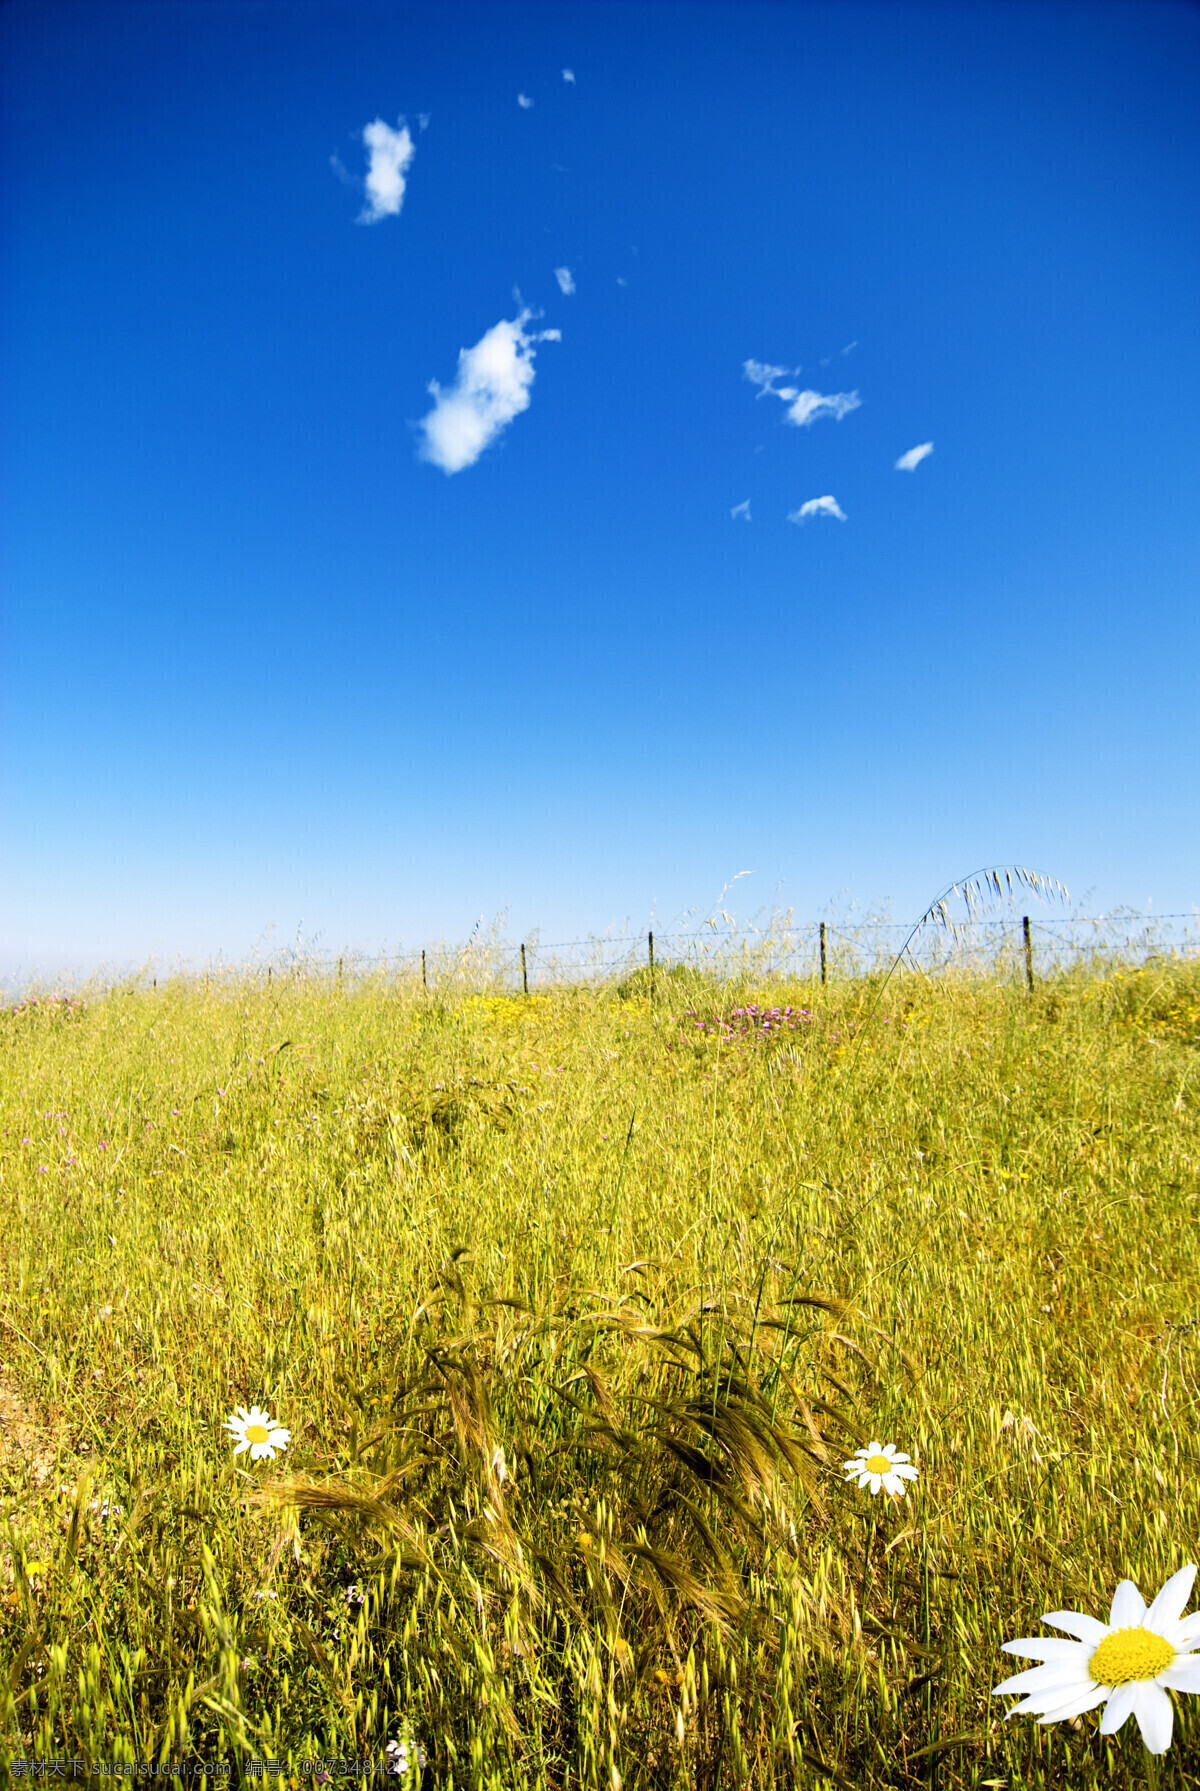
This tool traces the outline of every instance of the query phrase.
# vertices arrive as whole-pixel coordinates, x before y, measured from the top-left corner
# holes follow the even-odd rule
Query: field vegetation
[[[1042,1727],[990,1691],[1022,1665],[1000,1649],[1064,1608],[1107,1618],[1116,1583],[1132,1577],[1148,1600],[1200,1547],[1200,963],[1181,958],[1137,966],[1083,962],[1027,990],[1020,975],[919,973],[799,982],[664,966],[601,985],[522,995],[423,990],[419,979],[216,976],[24,1004],[0,1017],[0,1762],[205,1763],[237,1782],[265,1760],[289,1786],[385,1760],[428,1787],[782,1787],[1200,1786],[1200,1701],[1176,1696],[1173,1746],[1155,1762],[1132,1721],[1106,1738],[1095,1713]],[[858,1489],[842,1464],[869,1442],[894,1443],[920,1470],[901,1499]],[[228,1415],[257,1403],[291,1434],[272,1460],[235,1455]]]

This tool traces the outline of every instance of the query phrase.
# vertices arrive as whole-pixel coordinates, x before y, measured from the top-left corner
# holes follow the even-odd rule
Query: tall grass
[[[1051,1728],[1004,1716],[989,1690],[1013,1668],[999,1644],[1064,1606],[1104,1615],[1119,1578],[1152,1592],[1200,1547],[1200,1255],[1197,1248],[1200,966],[1183,960],[1062,973],[1030,995],[1017,978],[898,973],[825,987],[659,969],[652,1004],[647,976],[532,996],[425,994],[412,978],[178,980],[74,1005],[43,1003],[0,1018],[0,1283],[3,1543],[0,1547],[0,1759],[99,1763],[280,1761],[288,1783],[312,1760],[377,1761],[402,1730],[425,1747],[427,1786],[1033,1786],[1145,1783],[1145,1754],[1135,1723],[1103,1739],[1096,1714]],[[841,1462],[873,1437],[910,1451],[921,1476],[895,1507],[846,1485]],[[283,1459],[244,1468],[221,1421],[257,1400],[293,1431]],[[1199,1785],[1200,1720],[1181,1698],[1161,1784]]]

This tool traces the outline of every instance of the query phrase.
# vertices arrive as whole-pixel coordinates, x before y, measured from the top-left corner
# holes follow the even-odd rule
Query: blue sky
[[[65,4],[12,0],[0,15],[3,74],[3,853],[0,973],[247,953],[265,931],[368,952],[465,937],[481,914],[556,941],[707,909],[734,874],[740,914],[782,903],[807,920],[848,898],[913,917],[948,879],[988,863],[1025,862],[1061,879],[1094,913],[1121,904],[1177,912],[1199,901],[1200,431],[1200,12],[1182,6],[657,4]]]

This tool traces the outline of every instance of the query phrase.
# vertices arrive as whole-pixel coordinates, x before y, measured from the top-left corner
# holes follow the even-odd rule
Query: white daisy
[[[1042,1620],[1080,1639],[1068,1642],[1057,1638],[1022,1638],[1002,1644],[1005,1651],[1047,1663],[1012,1676],[994,1689],[993,1696],[1016,1691],[1028,1694],[1005,1715],[1034,1712],[1042,1723],[1073,1718],[1107,1700],[1099,1731],[1106,1736],[1117,1732],[1131,1712],[1136,1716],[1146,1748],[1157,1756],[1170,1748],[1174,1713],[1167,1689],[1200,1694],[1200,1611],[1181,1621],[1196,1575],[1196,1564],[1188,1563],[1169,1579],[1148,1610],[1134,1582],[1124,1579],[1115,1590],[1108,1626],[1085,1614],[1063,1611],[1050,1612]]]
[[[225,1425],[238,1440],[234,1453],[235,1457],[248,1447],[251,1452],[251,1460],[274,1460],[276,1450],[283,1451],[290,1441],[291,1432],[271,1419],[268,1413],[256,1405],[248,1411],[244,1406],[238,1407],[236,1413],[225,1420]]]
[[[918,1478],[918,1469],[912,1465],[908,1454],[898,1452],[894,1444],[881,1445],[872,1441],[867,1447],[860,1449],[852,1459],[843,1464],[847,1480],[857,1480],[860,1489],[870,1488],[872,1496],[878,1495],[881,1489],[891,1495],[904,1496],[904,1481]]]

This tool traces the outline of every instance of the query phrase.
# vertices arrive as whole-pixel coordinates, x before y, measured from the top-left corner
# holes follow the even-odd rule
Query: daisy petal
[[[1176,1634],[1176,1646],[1183,1652],[1200,1645],[1200,1611],[1182,1620],[1178,1626]]]
[[[1155,1677],[1159,1684],[1172,1690],[1200,1694],[1200,1655],[1185,1655],[1177,1658],[1174,1664]]]
[[[996,1691],[1052,1694],[1056,1702],[1078,1691],[1082,1692],[1093,1683],[1085,1674],[1081,1674],[1072,1663],[1055,1661],[1045,1665],[1026,1669],[1005,1681]],[[1051,1700],[1044,1697],[1039,1700],[1045,1705]]]
[[[1160,1634],[1165,1634],[1165,1626],[1178,1624],[1190,1597],[1197,1571],[1195,1563],[1187,1563],[1167,1581],[1155,1598],[1145,1619],[1146,1627]]]
[[[1096,1647],[1108,1633],[1108,1626],[1087,1614],[1064,1611],[1054,1611],[1043,1616],[1042,1621],[1076,1636],[1082,1641]]]
[[[1077,1660],[1081,1668],[1086,1664],[1085,1651],[1078,1642],[1067,1641],[1057,1637],[1040,1637],[1036,1638],[1022,1638],[1002,1644],[1003,1651],[1043,1661],[1064,1660]]]
[[[1151,1754],[1160,1755],[1167,1751],[1171,1741],[1173,1725],[1173,1710],[1170,1700],[1160,1686],[1153,1681],[1135,1681],[1134,1710],[1145,1746]]]
[[[1012,1707],[1005,1714],[1006,1720],[1019,1714],[1030,1714],[1042,1718],[1049,1703],[1053,1703],[1055,1708],[1062,1697],[1061,1693],[1051,1694],[1049,1701],[1046,1695],[1034,1692]]]
[[[1136,1585],[1129,1579],[1121,1581],[1116,1590],[1112,1603],[1109,1626],[1114,1629],[1141,1626],[1146,1616],[1145,1603]]]
[[[1092,1684],[1086,1689],[1080,1688],[1076,1694],[1069,1696],[1067,1700],[1051,1709],[1047,1708],[1039,1721],[1046,1722],[1069,1720],[1092,1709],[1108,1696],[1108,1688]]]
[[[1116,1734],[1134,1709],[1138,1687],[1142,1682],[1134,1681],[1123,1684],[1112,1691],[1100,1724],[1100,1733],[1104,1735]]]

